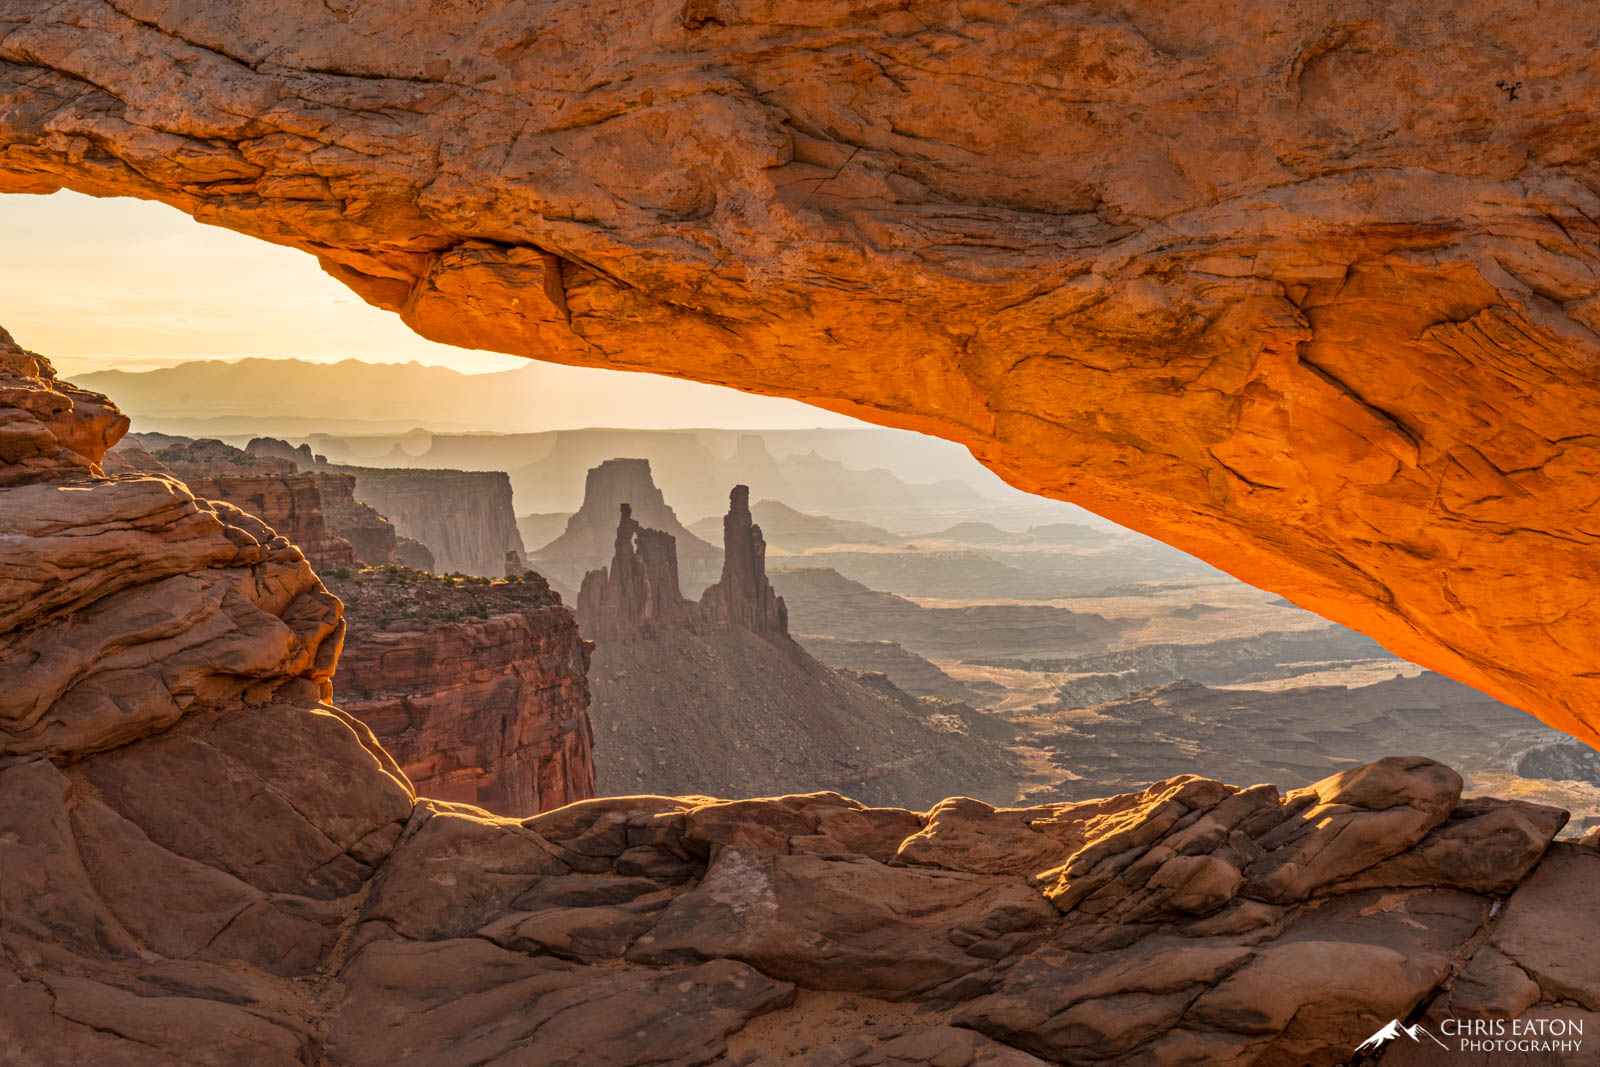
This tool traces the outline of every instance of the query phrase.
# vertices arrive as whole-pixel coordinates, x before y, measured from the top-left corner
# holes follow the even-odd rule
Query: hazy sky
[[[314,361],[422,362],[474,373],[526,366],[523,358],[442,346],[414,335],[395,315],[367,305],[324,273],[310,255],[202,224],[163,204],[127,199],[99,199],[63,191],[50,196],[0,195],[0,322],[24,347],[46,354],[65,376],[108,368],[143,370],[190,360],[258,356],[292,356]],[[684,426],[846,426],[860,423],[792,401],[751,395],[718,387],[624,372],[562,367],[559,376],[567,388],[589,389],[637,404],[640,414],[675,410]],[[618,411],[616,424],[630,425],[629,412]]]

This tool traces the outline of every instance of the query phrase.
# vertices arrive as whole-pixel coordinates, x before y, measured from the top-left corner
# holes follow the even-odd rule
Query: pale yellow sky
[[[277,354],[321,361],[349,358],[388,362],[415,360],[473,371],[508,369],[522,364],[517,357],[467,351],[434,344],[412,334],[396,316],[368,306],[322,271],[310,255],[202,224],[163,204],[127,199],[100,199],[64,192],[49,196],[0,196],[0,232],[5,235],[6,256],[0,266],[0,321],[24,346],[47,354],[67,373],[111,367],[139,369],[195,359]]]
[[[459,349],[427,341],[410,332],[395,315],[367,305],[326,274],[310,255],[202,224],[163,204],[127,199],[99,199],[63,191],[50,196],[0,195],[0,322],[24,347],[46,354],[65,377],[103,369],[145,370],[191,360],[275,355],[324,362],[353,358],[370,362],[422,362],[474,373],[527,366],[520,357]],[[675,411],[680,425],[797,427],[861,425],[855,421],[789,400],[756,396],[714,386],[615,371],[551,367],[563,387],[620,398],[644,412]],[[628,412],[618,411],[618,424],[628,425]]]

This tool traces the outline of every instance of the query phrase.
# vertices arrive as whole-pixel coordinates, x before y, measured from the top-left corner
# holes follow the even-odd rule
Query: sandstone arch
[[[441,0],[418,19],[414,4],[286,0],[241,6],[212,0],[0,0],[0,188],[159,198],[204,220],[307,250],[361,295],[433,339],[577,363],[644,369],[771,393],[958,440],[1018,486],[1082,503],[1376,637],[1396,651],[1489,691],[1592,743],[1600,743],[1600,677],[1591,666],[1600,558],[1596,250],[1600,234],[1592,53],[1600,12],[1578,4],[1537,10],[1466,0],[1423,5],[1152,2],[1134,5],[696,0],[619,5]]]

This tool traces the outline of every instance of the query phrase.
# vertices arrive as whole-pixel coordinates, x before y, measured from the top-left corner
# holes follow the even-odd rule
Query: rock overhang
[[[134,16],[95,0],[44,9],[0,4],[9,31],[0,50],[0,189],[152,196],[208,221],[315,253],[330,272],[432,339],[567,362],[650,370],[804,400],[878,422],[956,439],[1016,486],[1079,503],[1186,550],[1596,743],[1600,685],[1589,665],[1600,562],[1592,485],[1600,460],[1587,415],[1599,401],[1594,77],[1579,41],[1595,12],[1532,13],[1455,0],[1448,11],[1372,6],[1352,16],[1259,2],[1203,13],[1180,5],[1096,16],[1055,5],[844,5],[787,17],[739,0],[645,5],[606,15],[561,4],[443,5],[424,27],[398,6],[148,4]]]

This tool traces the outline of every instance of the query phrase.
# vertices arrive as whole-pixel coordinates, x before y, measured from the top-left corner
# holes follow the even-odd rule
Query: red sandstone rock
[[[256,519],[155,474],[106,476],[96,464],[124,426],[106,400],[59,385],[46,365],[4,342],[0,355],[0,951],[0,1050],[20,1063],[386,1065],[418,1059],[442,1067],[493,1062],[793,1062],[803,1047],[826,1063],[989,1064],[1202,1062],[1336,1064],[1390,1019],[1600,1018],[1593,960],[1600,852],[1550,841],[1566,814],[1522,803],[1458,802],[1460,778],[1431,760],[1404,756],[1353,769],[1286,796],[1186,775],[1119,797],[1007,810],[951,801],[929,813],[869,808],[832,792],[744,801],[638,796],[585,801],[519,821],[414,796],[405,776],[361,722],[323,702],[344,623],[300,553]],[[1495,1064],[1535,1063],[1545,1057],[1496,1054]]]
[[[348,578],[328,577],[329,586],[345,603],[348,629],[335,681],[335,702],[368,725],[423,795],[473,804],[501,815],[530,815],[595,795],[587,674],[591,644],[580,637],[574,616],[537,576],[490,585],[466,584],[391,568],[361,571]]]
[[[150,196],[214,223],[314,252],[327,270],[431,339],[564,361],[660,372],[784,396],[961,442],[1013,484],[1081,504],[1180,547],[1592,742],[1600,742],[1600,679],[1592,669],[1600,564],[1593,519],[1600,312],[1600,201],[1594,190],[1596,68],[1582,43],[1600,32],[1600,7],[1455,0],[1342,7],[1260,0],[1228,5],[806,4],[664,0],[605,9],[540,1],[436,7],[420,22],[407,5],[148,0],[139,6],[6,0],[0,59],[0,188]]]
[[[353,564],[357,559],[350,541],[330,531],[325,518],[322,488],[316,476],[299,473],[293,460],[267,455],[254,455],[216,440],[197,440],[159,450],[153,457],[204,499],[225,501],[262,520],[301,549],[315,568],[326,569]]]
[[[0,327],[0,487],[93,473],[108,449],[127,432],[129,421],[102,395],[82,390],[56,378],[53,367],[41,356],[23,349]]]
[[[394,526],[375,509],[354,497],[355,479],[351,475],[317,474],[315,478],[328,530],[350,542],[354,562],[361,565],[374,566],[395,562],[398,538]]]

